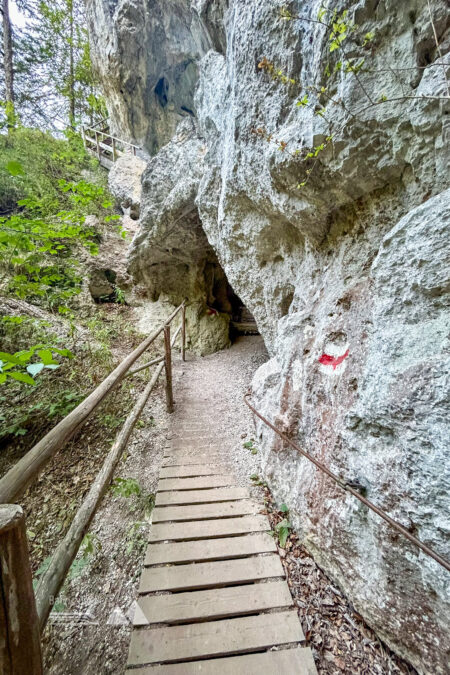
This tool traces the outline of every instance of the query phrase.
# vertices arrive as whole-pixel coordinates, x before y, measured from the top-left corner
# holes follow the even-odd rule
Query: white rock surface
[[[167,23],[175,26],[182,16],[191,33],[190,58],[198,60],[198,82],[192,83],[197,119],[187,134],[185,127],[154,157],[145,174],[142,224],[132,251],[133,274],[158,297],[166,283],[175,301],[183,284],[196,303],[208,292],[201,266],[215,255],[235,290],[255,316],[272,359],[257,372],[252,388],[257,408],[344,479],[357,481],[377,504],[441,554],[450,558],[448,507],[450,476],[448,453],[448,344],[449,194],[448,189],[449,103],[440,99],[447,90],[435,46],[426,0],[359,0],[350,5],[349,16],[358,26],[345,45],[349,55],[366,61],[358,76],[335,68],[341,55],[331,51],[324,27],[314,22],[322,1],[290,2],[289,9],[313,21],[285,21],[279,15],[283,0],[196,0],[190,3],[141,2],[139,16],[166,8]],[[382,523],[259,425],[258,429],[267,478],[278,500],[287,503],[303,541],[369,622],[391,646],[424,673],[443,674],[448,669],[450,610],[447,572]],[[134,102],[127,88],[132,73],[156,63],[155,44],[142,33],[140,48],[129,57],[121,41],[104,51],[120,61],[121,74],[110,85],[110,110],[132,136],[134,114],[154,129],[153,102],[143,115],[141,99]],[[444,0],[432,0],[431,7],[443,54],[449,50],[448,12]],[[123,0],[114,10],[115,31],[137,31],[133,1]],[[165,29],[160,78],[180,52]],[[334,139],[313,164],[303,161],[301,152],[321,145],[330,134]],[[296,84],[285,84],[257,66],[264,58]],[[329,0],[325,5],[340,12],[351,3]],[[150,152],[156,131],[141,133]],[[102,0],[90,0],[91,12],[99,14]],[[369,48],[362,45],[365,33],[376,34]],[[307,107],[295,105],[307,93]],[[141,74],[136,91],[141,91],[145,78]],[[383,95],[396,100],[381,104]],[[326,105],[325,117],[315,114]],[[392,66],[411,70],[393,72]],[[319,93],[327,85],[327,97]]]
[[[135,220],[139,219],[140,214],[141,196],[142,189],[141,182],[141,178],[147,163],[143,158],[134,155],[130,153],[125,153],[118,157],[110,169],[108,176],[108,186],[111,192],[119,202],[124,211],[128,210],[130,217]]]

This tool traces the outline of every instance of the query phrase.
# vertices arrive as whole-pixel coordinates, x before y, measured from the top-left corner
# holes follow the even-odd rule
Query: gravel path
[[[254,430],[252,417],[242,398],[257,367],[268,358],[261,337],[241,337],[230,349],[202,358],[188,354],[184,364],[174,352],[173,388],[176,405],[175,411],[171,416],[165,411],[164,375],[146,406],[116,472],[116,477],[138,481],[142,495],[125,497],[108,490],[89,531],[93,549],[85,559],[79,554],[73,575],[65,584],[44,635],[45,666],[47,675],[118,675],[124,671],[128,653],[132,616],[150,523],[145,511],[149,498],[156,488],[165,444],[190,428],[194,434],[201,416],[205,422],[207,446],[216,448],[218,443],[239,484],[250,486],[250,474],[258,472],[258,457],[242,445],[253,437]],[[197,413],[194,419],[188,411],[188,403],[194,399]],[[83,471],[82,464],[76,470]]]
[[[251,475],[259,473],[259,454],[253,441],[255,437],[252,415],[243,400],[243,396],[248,389],[255,371],[268,357],[262,338],[258,336],[247,336],[238,338],[231,348],[203,358],[188,355],[185,363],[176,365],[174,373],[178,384],[174,387],[175,411],[170,417],[168,439],[169,443],[182,441],[187,449],[201,445],[207,451],[211,449],[223,456],[224,464],[230,467],[238,485],[249,487]]]

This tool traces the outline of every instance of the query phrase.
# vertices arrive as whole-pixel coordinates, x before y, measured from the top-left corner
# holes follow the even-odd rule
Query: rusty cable
[[[251,395],[247,392],[244,396],[245,402],[255,415],[281,437],[284,441],[290,445],[338,484],[344,491],[348,492],[373,511],[420,549],[426,554],[432,558],[448,571],[450,571],[450,563],[444,558],[413,535],[399,523],[393,519],[384,511],[367,499],[354,489],[345,481],[340,478],[324,465],[307,452],[302,449],[255,409],[246,398]]]

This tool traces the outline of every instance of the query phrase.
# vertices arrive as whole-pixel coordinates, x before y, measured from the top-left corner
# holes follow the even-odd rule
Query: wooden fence
[[[109,169],[119,156],[127,152],[136,155],[139,149],[138,146],[113,136],[107,130],[94,127],[83,127],[81,131],[84,144],[87,150],[96,155],[101,165]]]
[[[41,635],[44,629],[54,601],[59,592],[91,522],[109,485],[133,429],[164,368],[166,377],[166,400],[168,413],[173,411],[172,375],[172,348],[181,332],[181,358],[185,361],[185,303],[183,302],[170,316],[164,324],[147,338],[76,408],[57,425],[22,458],[11,469],[0,481],[0,674],[7,675],[42,674]],[[24,516],[21,506],[9,503],[17,499],[42,470],[47,463],[81,427],[102,401],[123,379],[153,365],[157,368],[127,418],[88,493],[77,512],[67,533],[56,549],[34,593],[33,588]],[[161,333],[164,333],[164,355],[132,370],[131,366],[138,360]],[[171,338],[171,323],[181,311],[180,325]]]

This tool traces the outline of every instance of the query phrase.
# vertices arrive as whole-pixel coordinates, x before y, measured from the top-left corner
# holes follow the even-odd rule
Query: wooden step
[[[161,665],[139,668],[127,671],[127,675],[318,675],[310,648],[297,647],[292,649],[287,649],[208,660],[194,661],[168,665]]]
[[[240,517],[182,522],[178,522],[154,524],[151,529],[149,537],[149,542],[176,540],[180,541],[192,539],[203,539],[257,532],[270,531],[270,525],[266,516],[261,515],[241,516]]]
[[[233,517],[257,513],[262,507],[250,500],[240,500],[236,501],[220,502],[206,504],[189,505],[177,506],[168,506],[156,507],[152,512],[152,522],[156,523],[172,521],[184,521]]]
[[[244,488],[219,488],[215,489],[203,489],[201,490],[158,492],[156,496],[155,506],[167,505],[175,505],[216,502],[242,499],[250,496],[248,490]]]
[[[274,538],[265,532],[251,535],[239,536],[229,538],[211,539],[197,541],[170,543],[160,543],[148,545],[144,565],[151,565],[175,563],[200,562],[210,560],[223,560],[243,557],[259,553],[276,552],[277,550]]]
[[[206,488],[232,486],[235,482],[232,476],[224,475],[219,475],[217,476],[202,476],[195,478],[163,478],[159,480],[157,491],[181,490],[208,489]]]
[[[254,616],[162,628],[134,630],[132,634],[128,664],[129,666],[155,663],[174,662],[202,657],[204,658],[246,652],[265,648],[280,644],[300,641],[304,638],[296,610],[265,614]]]
[[[279,555],[269,554],[267,555],[248,558],[199,563],[166,567],[158,567],[144,568],[140,579],[139,594],[161,591],[172,591],[193,590],[205,588],[217,587],[234,584],[248,583],[258,580],[274,577],[285,577]]]
[[[160,472],[160,478],[192,477],[222,474],[223,475],[226,471],[225,467],[224,467],[219,464],[215,463],[213,464],[205,464],[169,467],[163,467]]]
[[[216,454],[204,454],[195,455],[185,454],[187,455],[176,456],[168,455],[164,456],[162,465],[163,467],[176,466],[201,465],[211,463],[215,463],[219,464],[223,461],[223,457]]]
[[[134,617],[134,626],[142,626],[158,623],[177,623],[210,619],[219,619],[232,616],[236,617],[276,608],[289,608],[293,604],[289,588],[286,581],[275,581],[258,584],[251,584],[199,591],[178,593],[166,595],[143,596],[139,598]]]

